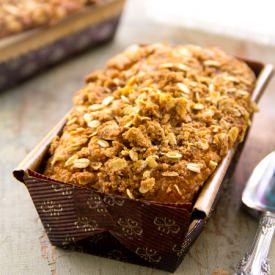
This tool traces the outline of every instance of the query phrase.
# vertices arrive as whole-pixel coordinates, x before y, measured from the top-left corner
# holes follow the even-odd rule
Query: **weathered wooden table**
[[[203,45],[216,45],[235,55],[256,59],[275,64],[275,48],[208,35],[194,31],[164,27],[150,24],[144,15],[139,0],[128,3],[120,28],[115,40],[109,44],[86,53],[56,67],[12,89],[0,93],[0,237],[0,275],[59,274],[167,274],[160,271],[119,262],[90,255],[67,251],[51,246],[36,212],[26,188],[13,179],[11,172],[24,157],[64,114],[71,107],[71,98],[74,93],[83,84],[83,76],[94,69],[102,67],[106,60],[129,44],[139,42],[149,42],[164,41],[176,43],[195,43]],[[245,147],[233,178],[227,185],[217,209],[203,232],[193,246],[183,262],[175,274],[197,275],[202,274],[211,274],[216,268],[222,268],[232,273],[236,264],[246,251],[254,236],[258,222],[247,214],[243,209],[240,202],[242,189],[253,168],[263,156],[275,149],[275,78],[270,84],[260,104],[261,111],[256,115]],[[273,260],[270,265],[275,273],[275,248],[274,243],[270,256]]]

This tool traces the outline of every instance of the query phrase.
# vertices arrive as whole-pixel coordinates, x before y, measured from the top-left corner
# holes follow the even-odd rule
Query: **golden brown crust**
[[[0,4],[0,38],[27,30],[42,26],[49,25],[53,24],[62,19],[81,10],[88,5],[95,4],[101,0],[46,0],[48,1],[40,0],[2,0]]]
[[[159,44],[144,46],[133,46],[111,59],[104,70],[92,73],[87,78],[87,85],[74,96],[74,109],[70,114],[61,136],[53,141],[50,152],[51,156],[47,163],[45,174],[53,179],[94,188],[101,191],[125,195],[131,198],[137,198],[161,202],[192,202],[199,189],[215,169],[217,165],[236,141],[241,141],[250,122],[250,115],[256,108],[249,95],[254,86],[255,76],[245,63],[234,58],[215,48],[202,48],[194,46],[172,46]]]

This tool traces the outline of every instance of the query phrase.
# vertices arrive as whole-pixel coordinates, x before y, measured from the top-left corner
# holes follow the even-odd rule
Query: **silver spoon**
[[[253,243],[248,251],[238,265],[236,270],[235,275],[266,275],[270,274],[270,267],[268,258],[268,253],[271,245],[275,227],[275,151],[264,158],[256,167],[250,177],[245,188],[242,196],[242,200],[245,205],[249,207],[263,212],[261,216],[257,232]]]

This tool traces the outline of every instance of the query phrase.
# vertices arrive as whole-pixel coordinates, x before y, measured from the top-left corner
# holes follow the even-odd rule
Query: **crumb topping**
[[[216,48],[203,48],[191,45],[183,46],[173,46],[162,44],[153,44],[130,47],[110,60],[104,70],[94,72],[87,76],[87,84],[73,97],[74,107],[69,115],[61,136],[54,139],[49,150],[51,155],[46,166],[45,175],[58,180],[97,189],[104,192],[114,193],[137,199],[142,199],[160,202],[192,202],[199,189],[213,172],[235,142],[241,142],[250,123],[250,115],[257,110],[255,103],[251,101],[250,94],[255,84],[255,76],[246,64]]]

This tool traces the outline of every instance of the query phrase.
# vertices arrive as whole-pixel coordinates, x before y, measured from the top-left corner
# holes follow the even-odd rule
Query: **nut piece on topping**
[[[97,141],[97,143],[100,147],[105,148],[109,147],[109,144],[106,140],[100,139]]]
[[[78,118],[74,117],[68,120],[66,125],[69,126],[73,124],[78,120],[76,119]]]
[[[146,179],[141,181],[140,185],[139,190],[140,193],[144,194],[148,192],[153,189],[153,188],[155,185],[155,179],[153,178],[148,178]]]
[[[63,157],[59,155],[54,155],[54,156],[51,162],[51,165],[55,165],[56,162],[64,160],[63,159]]]
[[[72,155],[65,163],[65,167],[66,167],[70,166],[74,164],[74,161],[78,159],[77,155]]]
[[[170,133],[169,133],[167,137],[169,142],[172,146],[175,145],[177,145],[177,142],[175,134],[172,132]]]
[[[190,68],[187,66],[183,64],[175,64],[174,68],[175,66],[175,68],[184,72],[186,72],[190,71]]]
[[[96,128],[100,125],[100,121],[96,120],[93,120],[87,123],[88,127],[92,128]]]
[[[168,63],[164,63],[160,65],[159,68],[162,69],[178,69],[178,70],[186,72],[190,70],[191,69],[187,66],[183,64],[180,64],[176,63],[178,64]]]
[[[229,132],[229,136],[233,144],[235,141],[236,141],[239,133],[239,129],[236,127],[232,127]]]
[[[90,160],[86,158],[82,158],[74,160],[73,165],[75,168],[79,168],[82,169],[87,168],[90,164]]]
[[[209,165],[209,166],[211,169],[215,169],[217,167],[218,163],[214,161],[210,160]]]
[[[188,163],[187,165],[187,169],[191,171],[196,173],[200,173],[201,172],[202,164],[196,163]]]
[[[196,110],[200,110],[204,109],[204,105],[200,103],[197,103],[193,105],[193,109]]]
[[[157,156],[151,155],[152,156],[148,156],[146,159],[146,161],[149,167],[153,169],[158,167],[158,164],[156,160]]]
[[[126,192],[129,198],[134,199],[135,199],[134,195],[132,193],[129,189],[126,189]]]
[[[90,105],[89,108],[91,111],[96,111],[102,109],[103,109],[104,106],[100,104],[92,104],[94,105]]]
[[[143,174],[143,178],[145,179],[150,178],[151,174],[151,171],[150,170],[146,170]]]
[[[91,122],[92,120],[92,115],[89,113],[85,113],[83,116],[84,121],[87,123]]]
[[[168,158],[174,159],[178,159],[182,158],[182,154],[176,151],[171,151],[165,154]]]
[[[129,155],[132,161],[137,161],[138,159],[138,153],[133,150],[130,150],[129,153]]]
[[[166,171],[168,172],[164,172],[163,171],[162,176],[173,177],[179,176],[179,174],[177,172],[173,171]]]
[[[203,150],[205,151],[209,149],[209,143],[208,145],[207,141],[199,141],[198,143],[197,141],[197,146]]]
[[[179,195],[182,196],[182,193],[177,184],[174,184],[174,186]]]
[[[108,96],[102,101],[102,105],[104,106],[108,106],[113,100],[114,99],[113,96]]]
[[[129,103],[129,99],[123,95],[121,95],[121,100],[125,102],[125,103]]]
[[[179,90],[186,94],[190,94],[190,90],[189,89],[185,84],[181,83],[177,83],[177,88],[178,86]]]
[[[221,63],[215,60],[207,60],[202,63],[206,66],[208,66],[218,67],[222,64]]]

